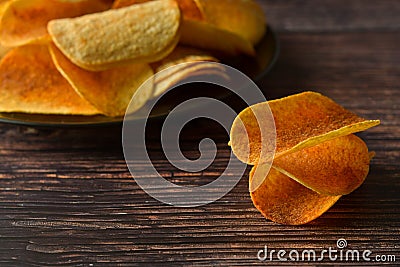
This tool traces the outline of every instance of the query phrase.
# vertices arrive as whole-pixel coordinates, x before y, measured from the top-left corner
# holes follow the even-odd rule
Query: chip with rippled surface
[[[145,3],[134,5],[119,9],[113,9],[76,18],[70,18],[54,20],[49,22],[48,27],[49,32],[56,46],[75,64],[85,69],[93,71],[101,71],[127,63],[136,62],[152,62],[160,60],[170,53],[175,47],[179,40],[180,11],[178,6],[174,0],[158,0]]]

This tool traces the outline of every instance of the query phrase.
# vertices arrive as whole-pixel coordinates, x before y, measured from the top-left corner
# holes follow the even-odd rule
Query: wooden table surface
[[[266,220],[254,207],[248,194],[248,171],[230,193],[217,202],[197,208],[178,208],[159,203],[141,190],[131,177],[124,160],[121,143],[121,127],[66,129],[37,129],[4,124],[0,126],[0,266],[52,266],[68,264],[75,266],[124,266],[139,265],[148,266],[212,265],[231,266],[266,265],[257,259],[257,252],[266,245],[271,249],[315,249],[319,251],[335,246],[339,237],[347,240],[349,249],[370,250],[376,255],[395,255],[399,266],[400,259],[400,66],[400,2],[396,0],[306,0],[269,0],[261,2],[271,25],[278,33],[281,41],[281,55],[274,69],[259,84],[267,97],[271,99],[307,90],[316,90],[332,98],[349,109],[367,118],[383,120],[380,126],[359,134],[376,153],[367,181],[352,194],[341,198],[336,205],[318,219],[304,226],[282,226]],[[195,155],[199,137],[214,138],[219,149],[218,161],[201,174],[190,176],[173,169],[162,157],[153,159],[161,169],[177,182],[191,178],[194,184],[218,177],[229,154],[228,137],[224,132],[207,127],[206,123],[200,121],[192,125],[183,137],[184,143],[182,149]],[[333,262],[326,260],[317,264],[381,265],[381,262]]]

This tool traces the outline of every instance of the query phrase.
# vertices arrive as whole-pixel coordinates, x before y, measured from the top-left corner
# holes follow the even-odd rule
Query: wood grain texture
[[[345,238],[351,249],[372,250],[374,255],[394,255],[400,263],[400,111],[400,32],[385,23],[378,27],[362,14],[363,27],[353,21],[343,32],[331,32],[330,22],[321,19],[320,24],[310,19],[309,24],[322,33],[308,32],[310,27],[285,28],[283,20],[296,24],[299,4],[312,7],[316,1],[264,1],[272,25],[279,25],[282,52],[275,69],[259,83],[267,97],[271,99],[306,90],[317,90],[357,113],[368,118],[382,120],[382,125],[359,135],[377,155],[372,162],[370,174],[363,186],[350,195],[340,199],[338,203],[320,218],[306,225],[294,227],[278,225],[264,219],[251,203],[247,186],[248,172],[230,193],[217,202],[197,208],[176,208],[159,203],[140,189],[130,176],[122,154],[120,127],[85,129],[36,129],[6,125],[0,125],[0,266],[56,266],[60,265],[81,266],[234,266],[267,265],[257,260],[257,252],[266,245],[271,249],[314,249],[318,251],[336,246],[336,239]],[[198,120],[182,137],[182,149],[189,157],[197,157],[198,138],[207,137],[214,139],[219,150],[218,157],[214,164],[201,173],[190,175],[171,167],[161,154],[156,139],[159,123],[154,122],[149,141],[153,162],[162,174],[177,183],[203,184],[218,177],[226,165],[230,151],[227,145],[228,137],[221,129],[210,127],[208,122]],[[356,11],[366,15],[371,5],[378,5],[377,9],[387,12],[386,20],[397,20],[389,13],[399,8],[397,1],[326,1],[335,12],[345,11],[355,3],[366,3],[366,9]],[[341,265],[367,265],[367,262],[335,262]],[[381,266],[379,262],[369,262],[370,265]],[[332,265],[328,258],[322,264]],[[350,33],[345,31],[350,28],[358,31]],[[359,33],[366,28],[373,30]]]
[[[299,0],[261,0],[258,2],[262,3],[269,22],[275,28],[281,31],[296,32],[335,32],[340,31],[353,32],[377,30],[380,31],[396,31],[400,29],[400,7],[397,0],[322,0],[309,0],[305,1]]]

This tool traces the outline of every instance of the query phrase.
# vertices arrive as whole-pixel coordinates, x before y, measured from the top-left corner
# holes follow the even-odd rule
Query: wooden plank
[[[398,0],[326,0],[322,1],[318,0],[309,0],[305,1],[299,0],[259,0],[263,7],[267,16],[268,20],[272,26],[279,31],[300,32],[327,32],[348,31],[352,32],[357,31],[391,31],[400,29],[400,6]]]

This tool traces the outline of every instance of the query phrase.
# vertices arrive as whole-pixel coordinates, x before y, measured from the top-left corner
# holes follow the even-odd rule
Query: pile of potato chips
[[[254,166],[250,174],[251,197],[254,204],[266,218],[278,223],[293,225],[304,224],[313,220],[321,215],[331,207],[341,196],[351,193],[363,183],[369,171],[369,163],[374,154],[369,152],[365,143],[352,133],[363,131],[380,123],[378,120],[366,120],[345,109],[326,97],[314,92],[307,92],[300,94],[251,106],[240,113],[234,122],[231,131],[231,139],[230,144],[235,155],[243,162]],[[271,110],[275,121],[276,131],[276,151],[273,159],[261,158],[260,154],[270,140],[262,140],[257,115],[267,112]],[[262,181],[255,187],[251,185],[253,181]]]
[[[2,0],[0,4],[0,55],[2,59],[0,66],[0,112],[17,112],[53,114],[123,116],[130,100],[141,84],[159,71],[175,64],[189,62],[217,61],[216,56],[234,56],[240,54],[255,55],[254,47],[261,39],[265,33],[266,25],[264,14],[260,7],[251,0],[68,0]],[[153,97],[159,95],[175,82],[203,68],[208,70],[213,67],[209,64],[195,66],[189,66],[177,72],[155,78],[153,88],[139,95],[138,108]]]

